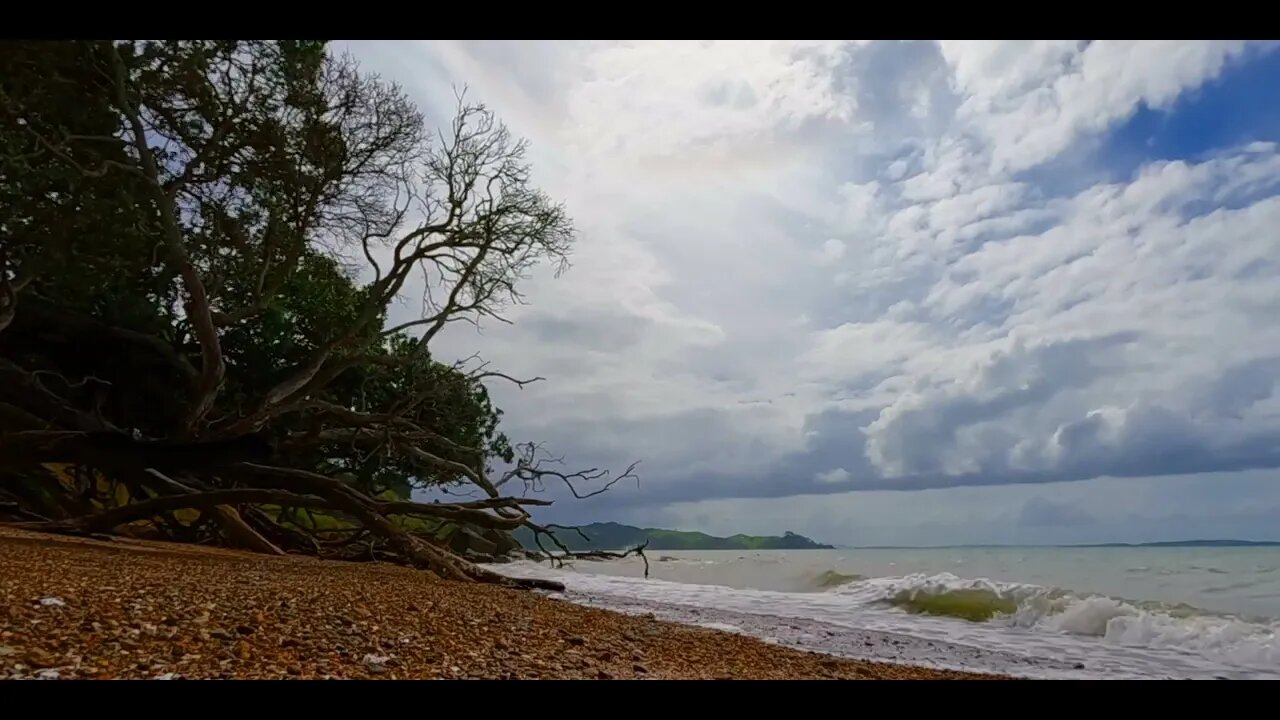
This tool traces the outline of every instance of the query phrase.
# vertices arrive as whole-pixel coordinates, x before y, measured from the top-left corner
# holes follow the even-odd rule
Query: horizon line
[[[1054,543],[1039,544],[1033,543],[998,543],[919,545],[838,545],[836,549],[942,549],[965,548],[1086,548],[1109,547],[1143,547],[1200,544],[1231,544],[1240,546],[1257,545],[1280,545],[1280,540],[1250,540],[1223,538],[1219,539],[1185,539],[1164,541],[1072,543],[1068,544]]]

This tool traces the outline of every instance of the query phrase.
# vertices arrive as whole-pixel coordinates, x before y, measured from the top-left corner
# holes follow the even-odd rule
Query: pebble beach
[[[298,556],[274,557],[221,549],[118,538],[109,540],[56,536],[0,527],[0,678],[15,679],[377,679],[981,679],[993,676],[845,659],[781,647],[740,635],[573,604],[528,591],[443,581],[428,573],[383,563],[345,563]]]

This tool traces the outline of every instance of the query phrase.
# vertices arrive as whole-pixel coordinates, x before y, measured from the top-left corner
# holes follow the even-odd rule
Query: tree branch
[[[245,548],[265,554],[284,555],[283,551],[247,524],[232,505],[216,505],[211,508],[214,517],[234,542]],[[146,472],[149,476],[159,481],[165,486],[182,494],[195,494],[196,490],[149,467]]]
[[[195,435],[197,426],[212,407],[223,380],[225,369],[218,333],[212,318],[209,300],[206,289],[186,250],[172,195],[165,189],[136,104],[130,100],[127,85],[127,70],[115,42],[110,44],[117,101],[129,124],[133,141],[159,211],[170,262],[182,278],[188,297],[185,310],[201,348],[202,364],[197,390],[184,422],[182,434],[189,437]]]
[[[598,495],[608,490],[617,483],[625,479],[634,479],[639,484],[639,477],[634,471],[640,461],[633,462],[623,473],[611,478],[610,470],[594,468],[570,473],[547,469],[543,464],[547,462],[558,464],[562,463],[562,459],[548,455],[543,449],[541,444],[533,443],[524,443],[518,446],[520,453],[515,467],[507,471],[494,487],[500,487],[513,479],[523,480],[527,490],[542,491],[545,478],[555,478],[563,482],[576,499],[585,499]],[[580,493],[577,487],[578,482],[593,482],[599,480],[608,480],[602,487],[590,492]]]
[[[236,488],[160,496],[110,509],[99,513],[69,520],[40,523],[19,523],[14,526],[33,531],[65,533],[107,532],[119,526],[167,512],[184,509],[203,509],[235,503],[266,503],[305,507],[329,508],[332,504],[321,498],[307,496],[285,491],[255,488]]]

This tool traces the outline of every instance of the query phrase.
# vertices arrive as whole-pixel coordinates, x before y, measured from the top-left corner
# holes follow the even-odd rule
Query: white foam
[[[1026,613],[1018,618],[1020,624],[1038,625],[1072,634],[1105,637],[1112,620],[1134,614],[1137,610],[1131,606],[1114,599],[1099,596],[1074,600],[1058,613],[1047,614],[1033,607]]]
[[[709,629],[735,633],[742,633],[743,629],[736,625],[720,622],[700,622],[695,625]]]
[[[1147,606],[1099,595],[1078,595],[1062,589],[979,578],[964,578],[951,573],[918,574],[857,580],[824,592],[801,593],[730,588],[722,586],[594,574],[585,566],[575,570],[554,571],[531,562],[502,566],[502,571],[515,575],[556,577],[573,593],[645,603],[775,618],[774,626],[785,626],[790,619],[803,619],[842,628],[906,634],[921,639],[956,643],[1035,658],[1085,658],[1091,670],[1112,677],[1119,675],[1149,677],[1280,676],[1280,624],[1255,622],[1178,607]],[[902,593],[939,594],[960,590],[980,590],[1014,603],[1017,611],[978,623],[952,618],[912,615],[890,606],[887,601]],[[763,637],[775,634],[759,628],[744,630],[740,624],[720,623],[693,611],[687,621],[707,626],[718,626]]]
[[[1247,621],[1227,615],[1209,613],[1182,606],[1177,616],[1155,604],[1153,609],[1145,609],[1127,601],[1100,595],[1077,595],[1065,590],[1032,585],[994,581],[986,578],[962,578],[949,573],[916,575],[855,581],[839,588],[836,592],[868,602],[884,601],[900,593],[939,594],[959,590],[981,590],[1017,603],[1015,613],[995,617],[990,622],[1021,628],[1101,638],[1108,643],[1191,652],[1235,664],[1262,667],[1280,667],[1280,623]]]

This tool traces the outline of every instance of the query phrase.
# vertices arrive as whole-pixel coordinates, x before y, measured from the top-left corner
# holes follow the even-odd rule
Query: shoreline
[[[1072,660],[1032,657],[965,643],[958,643],[887,630],[848,627],[788,616],[765,616],[728,610],[676,604],[662,604],[570,591],[571,602],[632,615],[653,615],[661,620],[684,626],[713,628],[757,639],[774,646],[793,648],[833,657],[918,668],[1005,676],[1023,679],[1097,679],[1097,674],[1087,672],[1084,663]]]
[[[217,548],[117,538],[110,541],[0,529],[0,678],[350,678],[425,679],[999,679],[1003,676],[849,659],[770,644],[744,635],[585,606],[531,592],[492,586],[444,581],[428,573],[383,563],[349,563],[298,556],[275,557]]]

